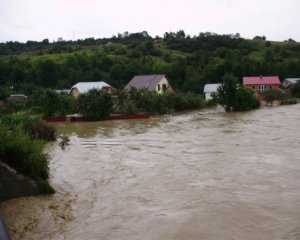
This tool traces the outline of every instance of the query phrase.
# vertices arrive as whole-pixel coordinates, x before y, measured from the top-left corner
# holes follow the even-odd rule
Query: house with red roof
[[[278,90],[280,85],[281,84],[278,76],[257,76],[253,77],[243,77],[243,85],[244,87],[252,90],[258,95],[262,92],[269,90]]]

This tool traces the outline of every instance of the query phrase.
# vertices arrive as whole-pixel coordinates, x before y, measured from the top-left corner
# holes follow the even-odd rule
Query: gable
[[[133,77],[130,82],[126,85],[125,90],[129,91],[132,88],[134,88],[138,90],[144,88],[150,91],[156,91],[156,88],[159,83],[164,79],[166,79],[165,75],[163,74],[159,74],[161,75],[142,75]]]

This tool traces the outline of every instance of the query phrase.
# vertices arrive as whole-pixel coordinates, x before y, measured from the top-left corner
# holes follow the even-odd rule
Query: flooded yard
[[[171,116],[154,117],[147,120],[129,121],[114,121],[56,125],[59,133],[68,135],[71,143],[63,151],[57,142],[50,145],[47,150],[52,159],[50,163],[51,174],[50,181],[57,193],[51,196],[30,197],[12,200],[0,204],[0,209],[9,230],[12,239],[90,239],[113,240],[184,240],[215,239],[231,240],[300,239],[300,105],[266,108],[244,113],[218,113],[212,109]]]

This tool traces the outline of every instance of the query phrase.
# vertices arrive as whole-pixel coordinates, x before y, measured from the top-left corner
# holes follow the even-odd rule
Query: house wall
[[[252,90],[256,92],[256,94],[258,94],[262,91],[259,90],[259,86],[261,85],[245,85],[244,87],[248,89]],[[279,89],[279,85],[265,84],[260,84],[265,86],[265,91],[270,90],[277,90]]]
[[[112,93],[112,88],[110,87],[103,87],[102,90],[103,92],[111,94],[109,93]]]
[[[265,91],[272,90],[277,90],[279,89],[279,85],[265,84],[261,84],[259,85],[246,85],[246,86],[244,85],[245,88],[249,89],[254,91],[257,99],[261,101],[262,100],[264,100],[264,98],[259,89],[259,86],[261,85],[265,85]],[[269,87],[272,86],[271,88]]]
[[[206,94],[205,92],[205,100],[208,101],[212,99],[212,93],[211,92],[207,92]]]
[[[166,88],[165,92],[172,93],[174,92],[174,90],[167,79],[164,77],[159,83],[156,87],[156,92],[159,93],[164,93],[164,87],[163,87],[165,84]]]
[[[71,91],[70,95],[76,98],[79,97],[80,93],[78,89],[77,88],[73,88]],[[103,92],[108,93],[112,93],[112,88],[110,87],[103,87],[102,90]]]
[[[282,84],[285,88],[286,88],[291,85],[291,82],[287,80],[284,80]]]
[[[77,88],[73,88],[71,91],[70,95],[76,98],[79,97],[80,94]]]

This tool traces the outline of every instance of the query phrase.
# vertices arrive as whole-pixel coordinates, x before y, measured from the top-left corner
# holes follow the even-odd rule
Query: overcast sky
[[[243,38],[252,38],[257,35],[265,35],[268,40],[282,41],[291,38],[300,42],[300,0],[146,0],[38,0],[0,0],[0,42],[13,41],[25,42],[29,40],[40,41],[47,38],[51,41],[55,41],[61,36],[64,40],[81,39],[92,37],[97,38],[110,37],[126,31],[131,33],[136,32],[147,31],[153,38],[157,35],[162,36],[165,32],[183,30],[192,36],[197,35],[201,32],[213,32],[219,34],[231,34],[240,33]]]

